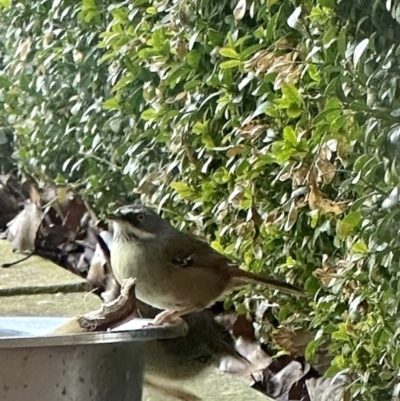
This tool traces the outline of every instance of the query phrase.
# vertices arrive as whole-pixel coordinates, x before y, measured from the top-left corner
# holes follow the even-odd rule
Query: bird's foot
[[[167,324],[172,324],[176,325],[180,324],[184,324],[186,325],[185,321],[181,318],[179,312],[167,310],[165,310],[156,315],[152,322],[149,323],[145,326],[161,326]]]

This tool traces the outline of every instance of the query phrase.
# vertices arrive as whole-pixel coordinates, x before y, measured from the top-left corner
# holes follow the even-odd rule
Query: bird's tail
[[[234,275],[231,279],[231,282],[234,287],[247,284],[260,284],[287,294],[299,296],[304,297],[305,295],[303,289],[287,283],[260,275],[258,274],[247,272],[243,270],[237,269]]]

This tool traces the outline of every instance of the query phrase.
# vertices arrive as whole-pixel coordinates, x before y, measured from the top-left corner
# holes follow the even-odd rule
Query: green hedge
[[[102,212],[110,202],[127,202],[138,198],[162,208],[178,227],[208,234],[215,248],[242,262],[244,268],[270,274],[304,286],[313,301],[307,306],[285,298],[275,316],[281,324],[295,328],[308,327],[316,333],[305,354],[312,359],[316,349],[328,337],[332,340],[331,350],[335,358],[328,373],[348,372],[354,380],[353,391],[361,400],[389,396],[399,388],[400,347],[397,334],[400,245],[399,168],[400,133],[399,56],[400,1],[268,0],[238,1],[191,0],[169,1],[133,0],[120,2],[85,0],[80,4],[70,0],[19,2],[0,1],[2,73],[0,77],[0,105],[8,125],[14,129],[15,157],[22,172],[54,178],[59,184],[72,183]],[[244,291],[229,299],[243,312],[252,302],[243,302]]]

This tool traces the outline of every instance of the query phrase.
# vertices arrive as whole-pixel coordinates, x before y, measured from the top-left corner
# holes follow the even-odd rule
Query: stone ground
[[[0,316],[73,316],[80,315],[99,308],[102,301],[95,295],[89,292],[89,288],[86,281],[49,261],[37,256],[33,256],[27,260],[9,268],[0,268]],[[271,399],[253,390],[232,377],[223,373],[213,366],[207,366],[195,378],[167,381],[178,388],[184,389],[205,401],[267,401]],[[21,259],[23,255],[12,252],[10,243],[0,239],[0,264],[15,261]],[[143,401],[176,401],[177,399],[166,394],[145,386]]]

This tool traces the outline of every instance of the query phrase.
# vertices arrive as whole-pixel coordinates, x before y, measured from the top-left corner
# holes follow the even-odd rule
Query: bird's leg
[[[180,320],[179,313],[175,311],[165,310],[157,314],[153,320],[152,324],[157,325],[162,325],[162,324],[175,322],[178,320]]]
[[[168,323],[173,323],[175,324],[179,322],[182,323],[184,319],[181,319],[181,316],[194,312],[198,310],[199,309],[195,307],[191,307],[180,311],[177,311],[165,310],[156,315],[151,324],[152,325],[162,325]]]

